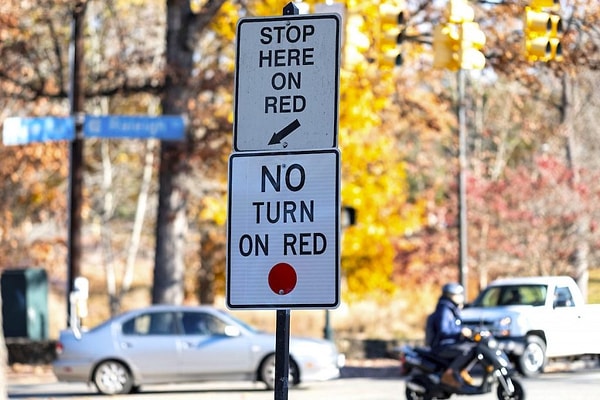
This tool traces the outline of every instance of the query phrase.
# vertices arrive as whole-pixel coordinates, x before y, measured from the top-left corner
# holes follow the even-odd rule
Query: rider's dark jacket
[[[455,344],[462,341],[461,331],[462,323],[460,308],[449,299],[445,297],[441,297],[439,300],[433,315],[433,323],[435,331],[434,341],[433,339],[432,347],[445,346]]]

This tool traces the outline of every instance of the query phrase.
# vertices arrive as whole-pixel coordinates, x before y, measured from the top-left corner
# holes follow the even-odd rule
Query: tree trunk
[[[113,215],[114,207],[113,182],[112,162],[110,158],[109,141],[104,139],[100,144],[101,148],[102,166],[103,171],[102,190],[104,197],[101,218],[101,237],[103,260],[106,276],[106,284],[109,301],[110,316],[114,316],[118,311],[118,301],[116,289],[116,275],[114,263],[114,258],[111,240],[112,234],[110,223]]]
[[[159,200],[156,233],[156,248],[152,300],[154,304],[164,303],[171,304],[181,304],[184,297],[184,288],[183,284],[184,270],[183,258],[184,240],[187,229],[186,200],[187,194],[181,184],[181,176],[185,173],[184,161],[178,156],[184,152],[176,145],[163,142],[160,155],[161,166],[159,176]]]
[[[152,169],[155,157],[155,151],[157,144],[155,140],[149,140],[146,144],[142,181],[138,198],[133,228],[127,252],[127,257],[120,295],[120,299],[130,291],[133,282],[135,267],[135,263],[140,244],[149,193],[152,177]]]
[[[152,303],[180,304],[184,298],[184,243],[187,230],[187,217],[186,210],[188,193],[183,182],[188,168],[187,162],[190,142],[171,142],[164,141],[161,143],[160,158],[158,208],[156,232],[156,246]],[[195,94],[189,89],[194,86],[191,78],[194,53],[193,49],[194,37],[207,26],[225,0],[207,0],[197,13],[192,13],[189,0],[167,0],[166,66],[165,89],[162,104],[164,114],[171,115],[186,114],[188,99]]]
[[[578,196],[575,187],[579,182],[579,167],[576,158],[576,142],[573,129],[574,107],[575,96],[573,94],[574,86],[571,78],[568,72],[564,72],[562,80],[561,117],[561,123],[565,138],[566,156],[568,165],[572,173],[571,183],[573,187],[573,195]],[[574,277],[582,293],[584,299],[587,299],[589,272],[589,264],[588,260],[589,250],[589,216],[586,209],[579,213],[576,223],[574,233],[576,236],[577,244],[571,255],[570,260],[573,270]]]

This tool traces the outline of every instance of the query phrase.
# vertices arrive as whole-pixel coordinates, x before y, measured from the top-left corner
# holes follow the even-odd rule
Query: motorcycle
[[[478,395],[490,393],[496,385],[496,392],[498,400],[525,400],[525,393],[523,387],[519,381],[514,378],[514,371],[505,352],[498,347],[498,343],[489,332],[482,331],[474,334],[471,338],[476,344],[476,355],[466,368],[473,374],[474,382],[470,385],[463,382],[458,388],[446,385],[441,381],[441,376],[448,367],[452,360],[442,358],[433,353],[429,347],[420,347],[402,346],[401,351],[401,361],[404,374],[408,376],[406,383],[406,400],[420,400],[449,399],[453,394],[464,395]]]

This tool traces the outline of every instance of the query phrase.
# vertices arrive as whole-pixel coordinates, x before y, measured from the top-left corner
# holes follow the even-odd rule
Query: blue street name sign
[[[185,135],[185,122],[183,117],[179,116],[126,116],[122,115],[118,116],[111,115],[107,116],[88,116],[85,117],[83,129],[85,137],[147,139],[152,138],[166,140],[183,140]]]
[[[73,140],[75,136],[75,126],[73,118],[69,117],[37,117],[31,118],[11,117],[4,120],[3,131],[3,141],[4,145],[20,145],[35,142],[43,142],[55,140]]]

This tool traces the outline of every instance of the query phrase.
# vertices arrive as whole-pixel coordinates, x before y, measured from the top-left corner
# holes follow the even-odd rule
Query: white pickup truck
[[[521,373],[526,376],[532,376],[542,371],[548,359],[555,358],[573,359],[590,355],[597,357],[600,353],[600,304],[586,304],[577,285],[572,278],[564,276],[557,277],[531,277],[504,279],[494,281],[480,293],[473,303],[467,305],[463,311],[463,324],[468,327],[489,330],[494,335]]]

